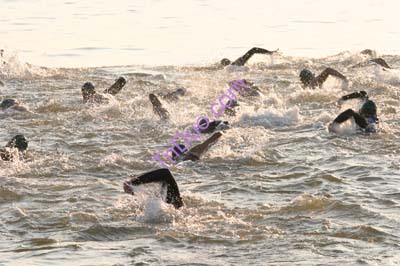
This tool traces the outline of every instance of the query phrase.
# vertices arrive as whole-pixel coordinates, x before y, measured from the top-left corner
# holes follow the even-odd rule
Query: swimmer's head
[[[178,144],[179,148],[175,146],[174,146],[172,154],[172,159],[174,160],[184,154],[185,150],[186,152],[187,150],[186,146],[182,144]],[[183,150],[184,152],[181,151]]]
[[[300,73],[300,75],[299,76],[302,83],[307,86],[308,85],[309,85],[314,78],[314,74],[311,71],[307,69],[303,69]]]
[[[184,96],[186,93],[186,89],[184,88],[178,88],[177,90],[176,88],[175,94],[178,96]]]
[[[28,142],[24,135],[16,135],[7,143],[6,147],[11,148],[16,148],[21,152],[25,151],[26,150],[28,146]]]
[[[82,87],[81,92],[82,90],[82,94],[84,101],[88,101],[92,96],[96,94],[95,88],[93,84],[90,82],[86,82]]]
[[[5,110],[19,103],[16,103],[18,102],[13,99],[6,99],[2,101],[0,105],[0,108],[3,110]]]
[[[363,116],[376,116],[377,110],[376,104],[372,101],[371,100],[367,100],[362,106],[360,110],[360,114]]]
[[[220,62],[221,65],[226,66],[230,65],[232,63],[229,59],[225,58],[223,58]]]

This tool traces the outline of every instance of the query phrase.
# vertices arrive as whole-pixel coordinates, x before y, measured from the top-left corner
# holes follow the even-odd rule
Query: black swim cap
[[[7,143],[6,147],[11,148],[16,148],[20,151],[22,152],[26,150],[28,146],[28,142],[24,135],[16,135]]]
[[[94,85],[90,82],[86,82],[82,87],[82,92],[94,92],[95,90],[95,89]]]
[[[231,61],[229,59],[225,58],[221,60],[220,63],[221,65],[226,66],[231,64]]]
[[[360,110],[360,114],[363,115],[376,115],[377,109],[376,105],[373,101],[369,100],[367,100],[362,106]]]
[[[0,105],[0,108],[4,110],[9,108],[18,103],[13,99],[6,99],[2,101]]]
[[[172,159],[175,160],[176,160],[177,157],[179,157],[185,153],[180,150],[185,150],[185,148],[187,152],[187,150],[186,146],[182,144],[178,144],[178,145],[180,148],[179,150],[175,145],[173,149],[174,152],[172,152]]]
[[[177,90],[176,88],[175,94],[178,96],[184,96],[186,92],[186,89],[184,88],[178,88]]]
[[[303,69],[300,73],[300,75],[299,76],[301,81],[305,84],[309,84],[314,77],[314,75],[311,71],[307,69]]]

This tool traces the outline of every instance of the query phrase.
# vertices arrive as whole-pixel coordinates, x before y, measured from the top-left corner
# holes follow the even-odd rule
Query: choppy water
[[[368,58],[356,53],[344,53],[331,57],[316,59],[283,56],[263,57],[267,63],[250,64],[249,69],[180,67],[152,67],[134,66],[69,69],[40,68],[9,59],[10,64],[1,69],[1,79],[6,85],[0,88],[2,97],[15,97],[30,109],[31,113],[0,113],[1,124],[0,141],[5,144],[15,133],[23,133],[30,139],[28,160],[10,163],[0,162],[0,265],[297,265],[399,265],[400,194],[399,187],[399,98],[400,70],[382,71],[377,65],[355,70],[349,67]],[[225,132],[221,140],[198,163],[188,162],[171,167],[183,194],[185,208],[176,210],[162,203],[158,198],[140,193],[135,197],[122,193],[122,182],[130,175],[139,174],[157,167],[148,160],[157,149],[163,149],[171,136],[192,125],[199,114],[209,115],[209,107],[227,87],[227,82],[239,78],[251,79],[260,87],[265,96],[250,99],[240,98],[241,108],[237,117],[227,117],[234,128]],[[380,117],[384,124],[382,133],[370,136],[353,134],[335,135],[327,132],[326,126],[340,111],[335,103],[339,96],[360,89],[366,90],[378,104]],[[127,78],[128,83],[121,93],[108,105],[97,107],[83,106],[80,93],[81,84],[90,80],[99,88],[107,88],[120,74]],[[298,80],[298,71],[307,66],[318,72],[328,65],[343,72],[351,81],[349,88],[342,88],[341,82],[331,78],[321,90],[302,89]],[[147,93],[171,90],[179,86],[187,88],[189,94],[176,103],[163,102],[171,114],[171,122],[161,122],[152,112]],[[400,56],[387,56],[386,60],[395,67],[400,68]],[[354,101],[343,108],[358,104]]]

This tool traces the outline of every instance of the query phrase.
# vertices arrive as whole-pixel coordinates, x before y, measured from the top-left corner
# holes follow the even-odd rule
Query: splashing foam
[[[247,113],[242,115],[239,123],[250,126],[262,126],[267,128],[271,128],[277,126],[289,126],[294,125],[302,121],[302,118],[299,112],[299,107],[295,106],[291,108],[286,110],[278,110],[274,108],[270,108],[266,110],[260,111],[255,115],[251,115]]]
[[[35,66],[25,62],[20,58],[17,52],[8,50],[4,51],[3,55],[0,59],[0,75],[9,78],[26,78],[24,79],[31,78],[37,76],[47,76],[53,74],[57,70],[53,69],[47,69],[49,68]]]

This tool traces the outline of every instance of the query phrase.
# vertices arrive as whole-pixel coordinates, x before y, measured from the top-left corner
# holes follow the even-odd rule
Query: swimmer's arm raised
[[[220,132],[217,132],[212,135],[212,136],[202,143],[196,146],[189,150],[189,154],[190,153],[198,157],[199,158],[212,146],[215,144],[222,135]]]
[[[372,62],[377,64],[385,68],[391,69],[391,68],[385,60],[381,58],[375,58],[368,61],[371,62]]]
[[[111,87],[107,89],[103,92],[113,95],[117,95],[116,94],[121,91],[121,89],[125,86],[126,82],[125,78],[121,77],[119,77],[115,82],[114,84],[110,86]]]
[[[368,98],[367,92],[363,91],[357,91],[359,92],[354,92],[350,94],[342,96],[340,99],[340,100],[344,101],[346,100],[355,99],[359,98],[367,100]]]
[[[279,50],[271,51],[267,50],[262,48],[254,47],[251,49],[242,56],[235,60],[231,65],[242,66],[255,54],[272,54],[278,51]]]
[[[174,178],[171,173],[168,169],[159,169],[144,174],[138,177],[134,177],[129,181],[124,182],[124,189],[126,193],[134,194],[132,190],[129,186],[137,186],[142,184],[151,183],[157,182],[162,183],[163,186],[167,185],[167,195],[166,202],[174,205],[176,209],[183,205],[182,199],[181,199],[178,186]]]
[[[326,68],[322,73],[315,78],[313,83],[317,83],[320,86],[325,82],[330,75],[342,79],[343,81],[347,81],[347,78],[342,74],[338,71],[334,69],[330,68]]]

